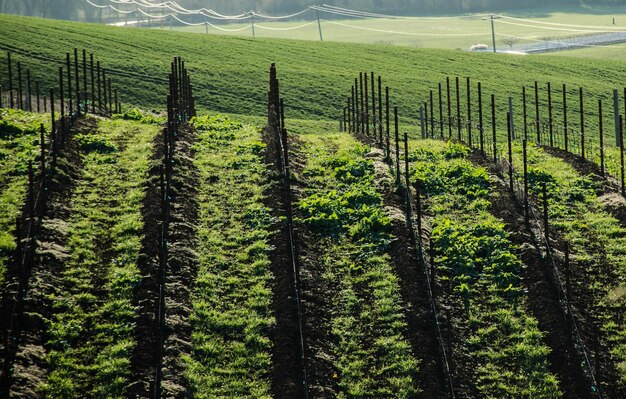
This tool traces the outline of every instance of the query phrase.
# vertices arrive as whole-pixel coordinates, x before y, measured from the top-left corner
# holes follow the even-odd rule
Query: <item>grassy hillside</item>
[[[0,49],[10,49],[25,56],[14,55],[14,59],[37,71],[36,78],[57,76],[54,70],[64,58],[64,52],[84,47],[94,52],[107,68],[112,68],[111,75],[121,90],[124,103],[159,109],[163,109],[166,87],[165,80],[171,58],[178,55],[183,56],[192,74],[199,106],[207,110],[244,115],[264,115],[267,71],[271,62],[278,63],[284,97],[289,108],[288,117],[304,119],[338,119],[343,98],[349,91],[354,72],[374,70],[385,78],[406,122],[414,122],[419,102],[424,100],[427,92],[448,75],[470,76],[475,80],[482,80],[485,93],[493,92],[502,99],[509,94],[519,95],[522,84],[551,79],[557,88],[564,81],[572,87],[583,84],[591,95],[607,95],[614,86],[619,87],[623,84],[623,62],[596,61],[547,56],[520,56],[468,53],[451,50],[428,50],[392,46],[227,37],[154,30],[143,30],[0,15]],[[6,88],[6,56],[0,59],[0,78]],[[27,58],[31,54],[43,60]]]

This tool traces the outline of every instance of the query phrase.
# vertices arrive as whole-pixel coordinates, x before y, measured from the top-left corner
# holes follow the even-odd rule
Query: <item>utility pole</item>
[[[252,11],[250,11],[251,15],[251,26],[253,38],[257,37],[256,36],[255,33],[255,29],[254,12]]]
[[[319,33],[320,41],[323,42],[323,38],[321,25],[319,13],[319,10],[316,10],[317,21]]]
[[[490,17],[491,26],[492,38],[493,48],[493,52],[496,53],[496,41],[495,32],[494,21],[494,17],[492,14]]]

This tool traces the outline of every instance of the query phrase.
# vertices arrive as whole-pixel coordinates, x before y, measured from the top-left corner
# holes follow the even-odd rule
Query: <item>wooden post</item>
[[[95,83],[94,68],[94,60],[93,53],[90,53],[90,69],[91,91],[91,105],[92,113],[94,113],[95,115],[96,97]]]
[[[370,136],[370,129],[369,100],[369,96],[368,75],[366,71],[364,74],[364,94],[365,110],[365,114],[364,118],[365,122],[365,132],[366,136]]]
[[[528,225],[530,216],[529,213],[529,209],[528,186],[528,179],[527,156],[527,141],[525,138],[523,141],[523,156],[524,190],[524,207],[525,221]]]
[[[355,98],[354,106],[355,110],[355,130],[358,134],[360,131],[361,122],[360,109],[360,103],[358,78],[355,78],[354,82]]]
[[[497,134],[496,119],[495,100],[495,96],[493,93],[491,96],[491,103],[492,121],[492,125],[493,153],[493,157],[494,163],[497,162]]]
[[[442,85],[440,81],[438,84],[438,90],[439,120],[439,124],[440,136],[443,140],[444,135],[444,131],[443,110],[443,106],[442,89]]]
[[[70,53],[68,51],[66,54],[66,62],[67,82],[68,98],[69,102],[68,115],[71,115],[73,111],[72,87],[72,81]]]
[[[430,129],[431,137],[434,138],[435,136],[435,125],[434,104],[434,95],[433,90],[430,90],[429,94],[430,102],[429,106],[430,108]]]
[[[22,79],[21,65],[20,61],[17,63],[18,73],[18,101],[19,109],[24,111],[23,102]]]
[[[375,81],[375,76],[374,72],[371,72],[371,89],[372,111],[372,117],[373,137],[376,138],[378,129],[377,128],[376,124],[377,120],[376,113],[376,102]]]
[[[549,135],[549,146],[552,147],[554,146],[553,135],[553,125],[552,104],[551,85],[551,81],[547,83],[548,95],[548,103]]]
[[[581,146],[581,156],[584,160],[585,158],[585,130],[584,107],[584,99],[583,88],[579,87],[580,120],[580,124]]]
[[[15,106],[13,94],[13,83],[12,68],[12,64],[11,53],[7,52],[8,74],[8,80],[9,100],[9,104],[11,109],[15,108]]]
[[[511,124],[512,115],[509,113],[507,113],[507,122],[508,144],[508,159],[509,163],[508,167],[509,171],[509,185],[512,193],[514,189],[513,172],[513,168],[512,163],[513,163],[512,152],[512,122]]]
[[[567,96],[566,85],[564,82],[563,87],[563,113],[564,135],[564,148],[567,153],[569,151],[568,140],[568,128],[567,107]]]
[[[472,129],[471,106],[471,84],[470,77],[467,77],[467,123],[468,143],[470,148],[472,148],[473,144],[472,143]]]
[[[479,117],[479,123],[480,145],[480,150],[482,155],[485,156],[484,145],[484,131],[483,116],[483,112],[482,91],[481,82],[478,82],[478,95]]]
[[[399,187],[400,183],[400,176],[399,153],[399,132],[398,113],[398,109],[397,105],[394,105],[394,114],[395,136],[395,149],[396,179],[396,183]]]
[[[527,102],[526,87],[524,84],[522,92],[523,96],[523,120],[524,136],[524,140],[528,140],[528,131],[527,110]]]
[[[457,75],[456,80],[456,103],[457,117],[457,121],[458,141],[461,142],[462,140],[462,131],[461,114],[460,93],[460,89],[459,78]]]
[[[452,139],[452,120],[451,99],[451,93],[450,78],[446,76],[447,103],[447,112],[448,134],[448,139]]]
[[[600,163],[601,173],[603,177],[605,175],[605,171],[604,148],[603,125],[603,112],[602,99],[598,99],[599,113],[599,131],[600,153]]]
[[[378,102],[379,110],[378,115],[379,140],[381,147],[383,143],[383,115],[382,94],[382,78],[379,74],[378,79]]]

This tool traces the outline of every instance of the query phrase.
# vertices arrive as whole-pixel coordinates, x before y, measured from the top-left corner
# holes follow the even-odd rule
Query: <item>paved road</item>
[[[566,39],[560,39],[552,41],[539,42],[526,44],[514,45],[511,50],[526,53],[541,53],[584,48],[592,46],[622,43],[626,42],[626,32],[612,32],[610,33],[606,33]]]

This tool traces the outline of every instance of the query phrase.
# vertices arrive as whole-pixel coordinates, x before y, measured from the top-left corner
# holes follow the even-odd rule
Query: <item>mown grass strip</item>
[[[620,389],[626,389],[626,229],[610,214],[598,197],[599,187],[593,176],[583,176],[564,160],[549,155],[543,150],[534,146],[528,146],[528,164],[529,192],[537,198],[541,198],[543,183],[547,188],[550,225],[571,245],[573,266],[572,273],[580,276],[580,283],[573,282],[592,294],[592,304],[581,303],[582,297],[575,288],[572,294],[573,303],[585,307],[591,316],[600,321],[602,332],[608,341],[612,361],[621,374]],[[514,147],[514,164],[521,165],[523,161],[521,147]],[[518,180],[524,176],[517,176]]]
[[[115,121],[98,119],[92,131],[84,131],[74,137],[81,150],[84,167],[82,176],[70,200],[73,204],[73,212],[68,224],[68,248],[70,256],[66,262],[62,282],[54,296],[54,316],[48,323],[47,360],[50,368],[46,383],[38,388],[49,398],[89,397],[123,398],[130,380],[130,357],[134,343],[134,311],[132,304],[133,289],[141,280],[137,264],[142,235],[141,203],[144,196],[152,140],[161,127],[119,120]]]
[[[9,109],[0,109],[0,287],[5,280],[6,264],[9,255],[16,247],[14,232],[16,219],[20,214],[26,199],[28,184],[28,163],[32,160],[34,169],[38,170],[38,163],[34,162],[40,153],[39,144],[39,132],[40,124],[43,123],[46,130],[50,130],[48,114],[37,114]]]
[[[193,353],[185,356],[187,366],[186,377],[190,384],[190,392],[197,398],[270,398],[272,359],[271,331],[276,323],[271,309],[272,297],[272,277],[269,258],[271,229],[270,210],[262,204],[268,185],[267,169],[262,156],[265,145],[261,141],[261,134],[256,128],[231,121],[226,117],[198,117],[191,122],[198,131],[195,163],[199,173],[198,201],[199,207],[196,251],[198,255],[199,267],[195,290],[192,295],[193,308],[191,317]]]
[[[363,156],[370,150],[346,134],[336,135],[302,135],[304,153],[308,162],[300,177],[305,188],[297,204],[300,216],[297,222],[308,227],[313,233],[315,250],[320,252],[315,260],[320,264],[311,264],[311,258],[302,261],[304,287],[318,284],[333,288],[332,292],[323,292],[324,298],[315,298],[326,303],[319,308],[329,308],[327,329],[332,340],[326,344],[330,345],[334,375],[316,377],[336,380],[338,398],[378,398],[383,397],[412,398],[420,391],[417,376],[419,361],[413,357],[406,336],[407,325],[404,316],[398,282],[386,250],[390,240],[390,222],[383,209],[383,200],[375,185],[374,162]],[[308,281],[311,275],[307,269],[320,268],[322,282]]]
[[[506,397],[527,398],[557,398],[562,395],[557,378],[549,372],[547,356],[550,350],[542,341],[543,335],[525,305],[523,286],[521,279],[522,263],[515,254],[516,248],[509,240],[503,222],[489,213],[490,201],[496,200],[489,192],[493,183],[485,169],[475,166],[466,158],[470,150],[460,145],[429,140],[413,143],[411,155],[411,179],[418,183],[426,199],[427,212],[432,216],[432,245],[436,255],[434,259],[440,284],[447,288],[453,306],[458,308],[452,324],[456,339],[460,344],[454,356],[464,356],[474,374],[472,381],[481,397],[498,398]]]

